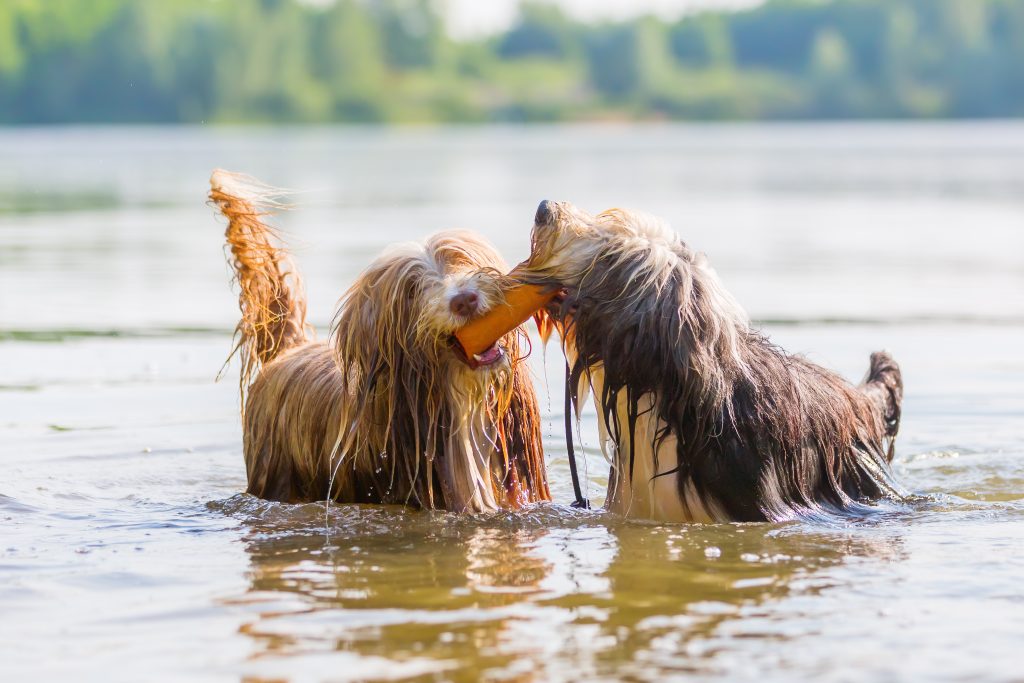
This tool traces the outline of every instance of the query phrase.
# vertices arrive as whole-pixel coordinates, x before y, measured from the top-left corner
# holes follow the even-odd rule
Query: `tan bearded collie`
[[[617,209],[592,216],[567,203],[542,202],[535,217],[530,260],[515,271],[523,283],[564,287],[564,294],[539,320],[559,330],[572,371],[572,392],[592,393],[597,403],[602,448],[611,465],[606,507],[630,516],[672,521],[783,520],[819,512],[847,511],[871,499],[904,497],[889,468],[900,417],[903,390],[900,369],[887,353],[873,353],[867,378],[859,387],[800,357],[788,355],[751,327],[743,310],[723,288],[702,254],[693,251],[658,218]]]
[[[550,498],[544,468],[537,403],[516,329],[470,360],[461,357],[449,340],[460,326],[501,304],[506,265],[490,244],[470,232],[443,232],[424,241],[390,247],[365,270],[343,296],[333,322],[330,343],[318,341],[306,319],[306,306],[300,279],[263,218],[275,206],[275,191],[243,176],[216,170],[211,178],[210,198],[228,220],[226,235],[240,292],[241,319],[236,330],[236,351],[242,362],[243,440],[249,492],[264,499],[289,502],[393,503],[465,513],[515,507]]]

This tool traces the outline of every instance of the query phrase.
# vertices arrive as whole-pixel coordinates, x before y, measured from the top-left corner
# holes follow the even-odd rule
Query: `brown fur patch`
[[[293,271],[251,195],[234,188],[215,173],[211,197],[229,219],[227,234],[241,291],[237,349],[243,361],[242,389],[248,392],[243,413],[245,458],[251,494],[292,503],[329,499],[339,502],[395,503],[457,511],[482,511],[550,499],[543,462],[539,413],[517,329],[499,341],[505,357],[493,366],[473,370],[461,362],[450,348],[450,335],[462,322],[449,308],[452,291],[472,290],[488,306],[500,305],[505,265],[491,245],[469,232],[439,233],[422,244],[396,245],[372,263],[342,297],[333,325],[330,344],[313,341],[305,323],[305,302]]]

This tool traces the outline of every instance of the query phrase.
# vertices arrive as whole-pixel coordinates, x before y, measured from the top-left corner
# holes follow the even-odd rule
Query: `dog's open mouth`
[[[501,361],[505,354],[504,350],[496,343],[481,353],[473,354],[471,358],[475,363],[474,367],[478,368],[493,365]]]
[[[543,309],[547,314],[555,320],[561,322],[572,316],[578,311],[579,305],[579,300],[576,291],[565,287],[559,287],[553,297]]]
[[[465,349],[458,339],[453,335],[450,344],[452,351],[457,358],[468,366],[473,369],[479,369],[491,367],[499,363],[505,358],[506,354],[504,348],[500,345],[500,341],[495,341],[492,345],[481,351],[471,354],[467,353]]]

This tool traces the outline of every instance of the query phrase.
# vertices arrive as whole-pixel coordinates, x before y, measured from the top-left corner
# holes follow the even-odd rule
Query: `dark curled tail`
[[[861,387],[874,402],[884,419],[885,435],[891,439],[888,456],[891,461],[893,453],[893,441],[899,430],[903,396],[903,382],[900,368],[889,353],[882,351],[871,354],[869,373]]]
[[[278,246],[274,230],[261,220],[273,208],[281,206],[272,199],[278,192],[249,177],[217,169],[211,174],[209,198],[229,221],[225,233],[231,255],[229,259],[240,289],[239,299],[241,318],[235,330],[236,345],[228,359],[238,352],[242,362],[240,390],[244,394],[262,367],[286,350],[308,340],[310,331],[306,323],[306,305],[302,284],[284,249]]]

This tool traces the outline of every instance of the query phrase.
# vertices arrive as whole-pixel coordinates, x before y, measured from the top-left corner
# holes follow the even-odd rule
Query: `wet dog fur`
[[[886,352],[872,354],[866,379],[858,386],[801,357],[786,354],[751,326],[742,308],[722,286],[703,255],[687,246],[663,221],[649,215],[617,209],[592,216],[568,203],[543,202],[536,213],[530,260],[517,271],[522,281],[566,288],[564,297],[538,317],[542,326],[559,330],[572,371],[572,389],[577,408],[590,392],[597,402],[602,447],[611,464],[606,507],[631,516],[677,521],[776,521],[823,512],[847,511],[869,500],[904,497],[889,468],[900,419],[903,386],[899,367]]]
[[[228,220],[226,237],[240,294],[241,319],[236,329],[236,352],[242,361],[240,388],[243,399],[243,440],[249,492],[262,498],[288,502],[394,503],[463,513],[512,508],[550,498],[544,467],[537,405],[518,330],[506,335],[471,368],[453,349],[449,337],[460,325],[500,304],[506,266],[493,247],[473,233],[457,231],[435,234],[424,242],[391,246],[367,268],[341,298],[328,343],[319,341],[306,321],[306,304],[300,279],[265,216],[277,207],[275,191],[247,177],[217,170],[212,177],[210,199]]]

